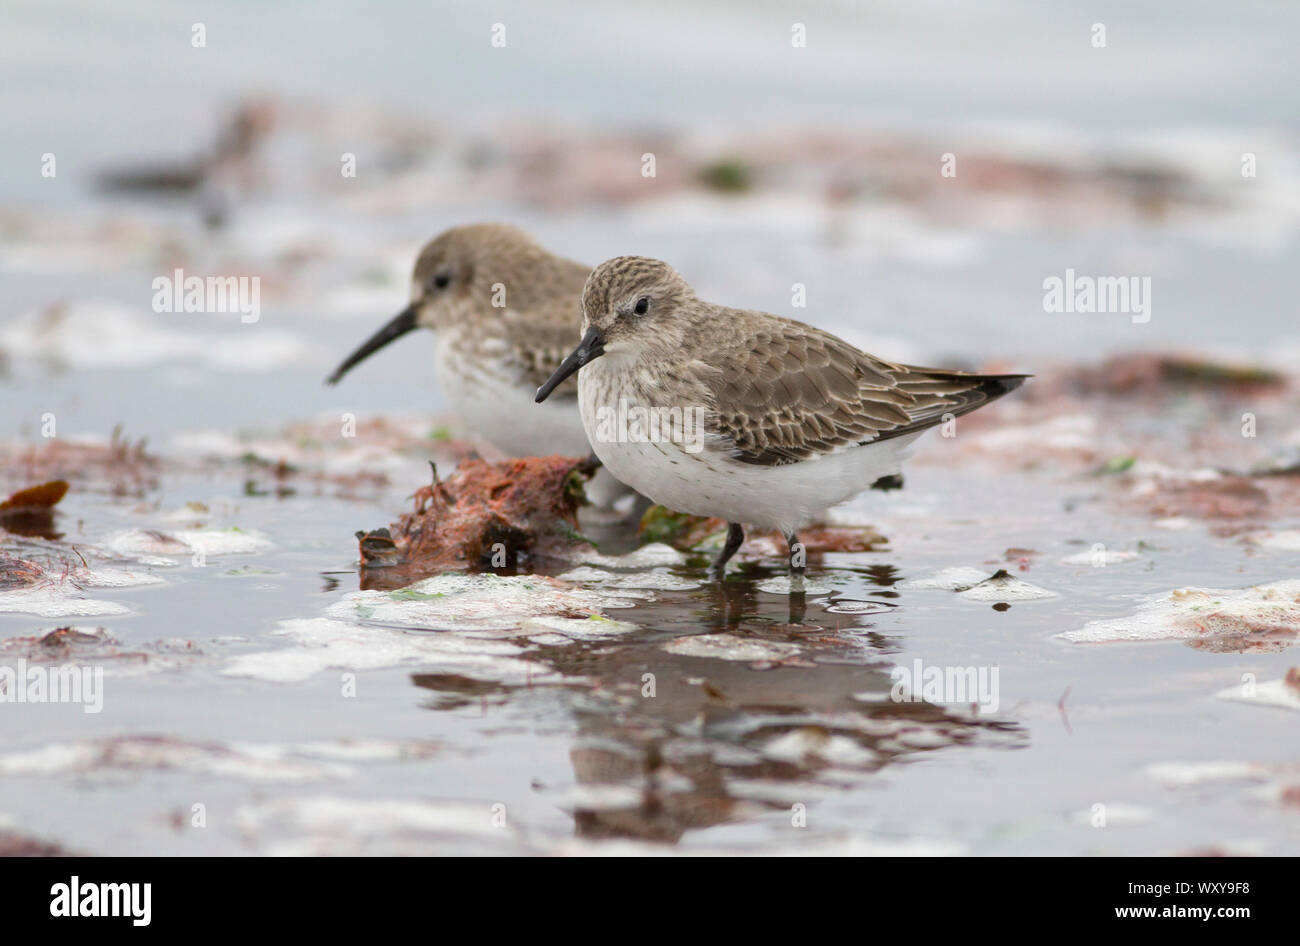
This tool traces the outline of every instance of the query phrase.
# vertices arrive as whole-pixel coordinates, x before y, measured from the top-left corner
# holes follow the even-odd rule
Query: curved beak
[[[350,369],[373,353],[397,338],[417,328],[417,308],[413,302],[393,318],[343,361],[327,379],[326,384],[336,384]]]
[[[576,349],[566,357],[551,377],[536,392],[535,403],[541,403],[551,394],[556,387],[586,364],[605,354],[604,346],[605,340],[601,332],[593,327],[587,331]]]

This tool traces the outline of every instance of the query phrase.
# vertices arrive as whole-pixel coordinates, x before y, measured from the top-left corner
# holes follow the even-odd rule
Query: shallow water
[[[1294,817],[1264,797],[1268,765],[1293,763],[1290,713],[1213,698],[1248,672],[1276,680],[1295,658],[1285,653],[1211,654],[1171,641],[1121,645],[1069,645],[1054,636],[1092,619],[1129,613],[1135,597],[1177,584],[1244,585],[1296,574],[1294,556],[1246,555],[1237,542],[1169,532],[1137,561],[1098,568],[1060,563],[1083,541],[1153,537],[1150,527],[1084,503],[1062,521],[1060,483],[1026,474],[999,477],[992,489],[974,490],[956,473],[921,465],[901,496],[870,498],[891,539],[888,551],[834,556],[810,566],[809,581],[833,589],[823,596],[763,593],[755,584],[782,572],[780,559],[747,561],[726,584],[663,592],[604,614],[635,627],[591,640],[549,639],[535,627],[464,639],[449,654],[420,653],[420,640],[463,633],[350,625],[374,643],[354,649],[327,628],[284,638],[282,621],[318,620],[359,586],[343,527],[384,521],[395,492],[363,502],[304,492],[288,498],[238,496],[238,484],[180,476],[156,494],[160,511],[196,501],[229,511],[210,526],[265,533],[273,549],[146,569],[164,584],[93,591],[93,598],[127,605],[130,614],[78,619],[150,658],[107,660],[102,714],[67,705],[8,705],[0,760],[6,813],[15,827],[74,849],[131,853],[558,851],[598,839],[675,843],[682,850],[889,851],[995,853],[1169,853],[1209,846],[1290,854],[1298,841]],[[1000,610],[948,590],[898,590],[905,582],[957,564],[995,571],[1009,542],[1039,550],[1024,578],[1057,594]],[[929,665],[998,667],[996,708],[891,701],[889,671],[919,659]],[[89,546],[104,529],[169,524],[127,501],[70,496],[60,521],[78,521],[75,538]],[[1260,766],[1254,776],[1170,788],[1149,767],[1224,760]],[[325,643],[337,653],[285,676],[276,658]],[[7,638],[53,628],[59,621],[4,614],[0,626]],[[734,637],[699,656],[664,649],[671,641]],[[1105,830],[1090,826],[1093,805],[1114,811]],[[194,804],[206,805],[207,828],[189,827]],[[700,567],[669,568],[688,584],[702,579]],[[353,696],[344,696],[344,672],[360,663]],[[960,519],[945,513],[956,491],[965,496]],[[49,746],[86,743],[85,759]],[[656,695],[643,696],[645,673],[654,674]],[[798,804],[806,807],[806,827],[792,827]]]

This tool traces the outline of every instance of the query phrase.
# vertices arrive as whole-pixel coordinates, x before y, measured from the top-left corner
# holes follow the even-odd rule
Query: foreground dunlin
[[[587,455],[591,452],[576,404],[576,383],[559,386],[555,405],[541,415],[531,405],[534,390],[557,368],[579,334],[581,292],[591,268],[548,252],[521,230],[509,225],[485,223],[450,228],[423,246],[414,268],[408,305],[339,365],[327,381],[336,384],[350,369],[392,341],[419,327],[436,332],[435,370],[444,395],[470,432],[512,456]],[[589,485],[589,492],[598,503],[606,504],[625,490],[604,473]]]
[[[733,309],[700,300],[680,275],[665,262],[641,257],[619,257],[600,264],[588,277],[582,296],[582,341],[537,392],[536,401],[544,401],[579,369],[579,408],[592,448],[610,473],[656,502],[683,513],[724,518],[730,525],[727,540],[711,571],[718,579],[744,539],[743,525],[780,529],[790,543],[792,570],[803,571],[796,529],[884,477],[897,474],[907,447],[928,428],[976,409],[1020,386],[1027,375],[987,375],[893,364],[863,352],[835,336],[802,323],[766,313]]]

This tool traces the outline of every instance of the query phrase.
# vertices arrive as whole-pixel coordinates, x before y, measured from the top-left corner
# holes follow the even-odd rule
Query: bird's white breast
[[[438,381],[443,394],[470,433],[481,438],[511,456],[545,456],[549,455],[586,456],[591,450],[580,417],[572,401],[557,400],[534,404],[535,390],[514,380],[507,369],[504,342],[490,339],[474,339],[472,345],[456,328],[438,332],[435,361]]]
[[[635,368],[620,363],[622,359],[599,358],[582,369],[579,380],[579,408],[593,450],[613,475],[655,502],[682,513],[717,517],[766,529],[776,528],[788,533],[816,519],[823,511],[868,489],[879,477],[895,474],[917,434],[846,449],[791,464],[776,466],[743,463],[713,446],[692,453],[676,442],[633,442],[601,435],[610,429],[601,423],[601,409],[618,411],[620,401],[665,407],[675,406],[646,404],[647,395],[652,401],[655,385],[641,386],[635,382]]]

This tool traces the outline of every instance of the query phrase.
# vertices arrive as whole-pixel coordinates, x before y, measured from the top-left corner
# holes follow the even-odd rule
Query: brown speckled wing
[[[749,337],[728,339],[722,334],[717,357],[709,360],[727,367],[708,382],[714,401],[716,432],[733,446],[736,460],[761,465],[785,465],[845,447],[903,436],[941,423],[946,414],[963,415],[1018,387],[1027,375],[985,375],[893,364],[880,360],[829,334],[799,323],[769,315]]]
[[[572,326],[531,326],[526,340],[517,340],[512,349],[511,368],[519,375],[519,385],[535,389],[545,383],[558,368],[565,357],[569,355],[581,339],[578,320],[574,318]],[[576,373],[556,388],[550,399],[576,399],[578,377]]]
[[[518,384],[532,388],[540,387],[555,371],[581,340],[581,294],[589,269],[579,264],[561,260],[550,272],[550,279],[543,292],[528,301],[533,304],[514,315],[506,334],[512,368],[518,373]],[[577,378],[576,373],[555,389],[550,399],[577,399]]]

